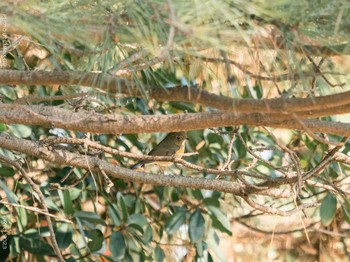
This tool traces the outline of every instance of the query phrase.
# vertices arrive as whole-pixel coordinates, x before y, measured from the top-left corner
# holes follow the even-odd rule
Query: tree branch
[[[350,124],[346,123],[339,123],[314,120],[303,120],[290,118],[285,115],[278,115],[254,113],[249,114],[227,113],[216,112],[212,113],[198,113],[167,115],[146,115],[138,116],[114,114],[99,114],[92,111],[88,112],[76,112],[52,106],[36,105],[29,106],[14,104],[0,104],[0,122],[7,124],[16,124],[39,125],[45,127],[56,127],[70,130],[86,132],[110,134],[132,133],[167,132],[181,131],[203,129],[212,127],[235,126],[240,125],[263,126],[286,128],[303,130],[309,132],[319,132],[338,135],[349,136],[350,128]]]
[[[282,216],[290,216],[294,214],[307,208],[319,206],[321,204],[317,203],[306,203],[299,206],[295,208],[288,211],[279,210],[279,209],[272,207],[262,205],[255,202],[248,197],[243,197],[243,198],[246,202],[248,204],[253,208],[261,211],[265,213],[273,214],[274,215],[276,214]]]
[[[337,94],[317,97],[303,98],[287,98],[283,97],[274,99],[264,99],[260,100],[250,99],[237,99],[224,96],[219,96],[196,87],[182,87],[166,88],[145,86],[148,96],[159,101],[179,101],[197,103],[206,106],[212,107],[226,112],[245,113],[289,114],[294,113],[298,116],[300,114],[304,116],[308,114],[312,115],[313,110],[321,110],[323,115],[328,115],[325,110],[350,104],[350,91]],[[92,87],[116,94],[122,94],[128,96],[143,97],[143,92],[135,84],[122,79],[101,73],[76,72],[58,71],[28,71],[0,70],[0,84],[19,85],[17,84],[34,85],[79,85]],[[349,110],[341,113],[349,112]]]
[[[21,208],[34,212],[55,218],[56,221],[61,221],[67,223],[72,224],[74,223],[70,220],[60,217],[57,216],[47,212],[43,209],[42,209],[35,207],[22,205],[14,203],[7,202],[2,200],[0,200],[0,204],[6,205],[7,206],[11,206]]]
[[[63,144],[77,144],[84,145],[85,148],[91,148],[103,151],[103,152],[128,158],[132,158],[134,159],[141,160],[162,161],[171,162],[182,165],[188,168],[204,173],[210,174],[214,174],[228,176],[247,176],[256,178],[262,180],[272,180],[272,178],[265,176],[257,174],[250,173],[245,171],[237,170],[227,170],[208,168],[202,167],[188,162],[181,158],[169,156],[159,156],[141,155],[123,151],[120,151],[110,147],[104,146],[96,142],[85,139],[70,138],[50,136],[42,140],[46,145]],[[288,197],[289,196],[283,195],[280,197]]]
[[[15,151],[34,156],[41,159],[60,165],[65,165],[77,167],[97,172],[102,170],[111,177],[122,179],[126,181],[130,181],[159,186],[170,186],[186,188],[204,189],[235,194],[235,195],[240,196],[255,194],[275,196],[279,197],[285,195],[285,189],[266,189],[262,190],[253,188],[228,181],[193,177],[171,176],[141,172],[117,166],[94,157],[74,153],[64,150],[50,149],[42,143],[38,142],[34,142],[27,140],[18,138],[2,133],[0,135],[0,147],[8,150]]]

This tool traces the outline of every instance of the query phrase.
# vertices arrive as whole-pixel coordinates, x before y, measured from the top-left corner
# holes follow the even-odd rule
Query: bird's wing
[[[150,151],[149,155],[158,156],[171,156],[175,154],[179,149],[180,147],[176,145],[171,145],[173,146],[165,148],[159,147],[157,147]]]

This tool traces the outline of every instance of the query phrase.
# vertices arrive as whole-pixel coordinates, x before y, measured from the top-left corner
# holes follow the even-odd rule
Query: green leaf
[[[205,228],[204,227],[205,221],[203,216],[200,210],[198,209],[194,212],[193,212],[189,220],[189,226],[188,228],[190,240],[193,242],[196,242],[201,241],[204,235]]]
[[[139,214],[133,214],[128,217],[128,224],[133,224],[131,223],[137,224],[142,227],[147,226],[145,225],[149,225],[149,223],[145,217],[143,215]]]
[[[104,239],[103,235],[101,231],[97,229],[93,229],[95,230],[87,231],[85,232],[87,237],[89,238],[88,245],[89,249],[93,252],[99,251],[102,247],[103,245]]]
[[[142,233],[142,239],[143,243],[147,244],[148,243],[152,240],[153,234],[152,229],[147,219],[143,215],[139,214],[133,214],[128,217],[128,225],[133,227],[138,230]],[[137,228],[136,225],[140,227],[141,228]]]
[[[78,188],[71,188],[67,191],[69,191],[70,199],[72,201],[76,200],[77,198],[81,196],[81,194],[82,190]]]
[[[126,134],[122,136],[125,137],[127,139],[135,146],[140,150],[142,150],[144,147],[144,143],[141,143],[137,135],[133,134]]]
[[[126,229],[128,230],[129,229],[135,229],[130,231],[132,232],[135,232],[136,234],[139,233],[140,235],[144,233],[144,232],[143,228],[139,225],[135,223],[131,223],[131,225],[130,223]]]
[[[45,197],[44,203],[48,208],[56,211],[60,211],[60,209],[52,197],[47,197],[46,199]]]
[[[254,87],[253,85],[252,95],[254,98],[254,99],[258,98],[256,99],[261,99],[263,96],[263,90],[261,86],[262,85],[255,85]],[[254,93],[255,90],[255,95]]]
[[[124,258],[126,250],[126,246],[124,237],[120,231],[113,231],[110,237],[110,241],[109,246],[111,254],[117,259],[120,259]]]
[[[151,226],[147,226],[145,232],[143,236],[143,240],[144,244],[147,244],[151,242],[153,238],[153,233],[152,228]]]
[[[137,198],[135,202],[134,211],[136,213],[142,213],[146,212],[145,207],[145,203],[142,199],[138,198]]]
[[[128,262],[132,262],[135,260],[133,258],[128,251],[127,249],[126,251],[124,259],[126,259],[123,261]]]
[[[93,212],[81,211],[76,211],[74,214],[74,218],[75,216],[78,220],[79,219],[84,222],[97,223],[103,223],[104,225],[104,220],[99,217],[99,215]]]
[[[5,191],[6,197],[9,203],[14,203],[18,204],[17,199],[17,197],[12,190],[9,189],[5,183],[1,180],[0,181],[0,189],[3,189],[4,193]]]
[[[230,235],[231,237],[232,233],[230,229],[231,227],[231,226],[229,221],[225,215],[221,212],[221,210],[213,206],[208,206],[208,210],[213,221],[213,226],[221,231],[226,233]]]
[[[10,167],[4,166],[6,167],[1,167],[0,170],[0,177],[13,177],[15,173],[14,169]]]
[[[136,199],[136,197],[131,195],[127,195],[124,197],[124,201],[126,205],[126,206],[130,208],[134,206]]]
[[[53,248],[47,243],[40,238],[27,238],[20,236],[19,239],[19,244],[22,249],[26,250],[31,253],[38,255],[45,256],[51,256],[55,254]]]
[[[116,204],[112,203],[114,204],[109,204],[108,207],[108,213],[111,220],[114,226],[119,226],[121,225],[120,218]]]
[[[172,107],[176,109],[178,109],[186,112],[193,113],[197,111],[194,108],[192,103],[180,102],[171,102],[170,100],[169,105]]]
[[[45,227],[40,227],[39,229],[37,228],[31,228],[25,231],[24,234],[25,238],[39,238],[41,236],[45,236],[45,235],[47,231]],[[39,235],[39,231],[40,229],[40,233]]]
[[[165,256],[164,252],[160,247],[158,243],[155,249],[155,259],[157,262],[161,262],[164,261]]]
[[[176,202],[179,201],[180,197],[179,195],[180,195],[178,191],[176,190],[173,191],[173,189],[171,193],[171,198],[172,202]]]
[[[12,224],[13,222],[12,223],[12,218],[13,218],[11,213],[7,213],[7,214],[2,213],[2,215],[0,217],[0,229],[1,227],[5,235],[6,232],[4,231],[7,230],[11,229]],[[1,240],[1,236],[0,238]]]
[[[208,254],[207,257],[208,255],[207,262],[214,262],[214,260],[209,252],[208,253]]]
[[[234,148],[235,148],[238,154],[238,158],[241,159],[245,158],[247,154],[247,152],[246,148],[243,144],[240,139],[237,139],[234,144]]]
[[[122,221],[127,221],[128,217],[127,209],[126,206],[125,201],[123,196],[119,191],[117,195],[118,202],[121,208],[122,212]]]
[[[141,99],[137,98],[135,102],[136,102],[136,106],[138,110],[139,109],[142,113],[142,114],[147,115],[151,114],[150,113],[147,103],[144,99]]]
[[[203,257],[205,249],[206,251],[208,247],[206,243],[201,241],[199,243],[198,241],[195,245],[196,249],[196,255],[197,259],[196,259],[198,262],[199,258]]]
[[[204,199],[203,198],[203,195],[201,191],[198,189],[193,189],[189,192],[193,192],[192,193],[195,199],[200,200]]]
[[[66,190],[64,190],[63,193],[63,204],[64,210],[66,214],[70,214],[74,213],[73,205],[72,201],[70,197],[70,191]]]
[[[344,204],[343,204],[341,208],[342,208],[342,211],[344,219],[349,225],[350,223],[350,204],[346,199]]]
[[[7,125],[6,124],[0,123],[0,132],[5,131],[7,129]]]
[[[56,232],[56,236],[58,244],[58,246],[61,248],[59,249],[64,249],[68,247],[72,242],[73,230],[72,225],[71,225],[67,223],[62,223],[58,228]]]
[[[226,261],[227,259],[225,256],[225,252],[219,247],[219,243],[216,241],[215,237],[216,233],[213,231],[212,230],[212,234],[208,236],[206,242],[210,251],[210,252],[214,252],[216,256],[218,261]],[[209,257],[208,260],[209,261],[210,261]]]
[[[207,206],[211,206],[218,207],[219,209],[220,205],[219,198],[217,197],[208,197],[210,198],[206,198],[203,200],[203,204]]]
[[[335,216],[336,212],[337,200],[335,196],[333,194],[329,193],[328,193],[326,197],[323,200],[320,207],[320,213],[321,221],[324,226],[328,226],[331,223]]]
[[[76,262],[76,261],[73,256],[71,256],[68,258],[65,257],[65,262]]]
[[[17,124],[11,124],[13,125],[9,125],[9,129],[11,133],[17,137],[22,138],[27,138],[31,135],[32,131],[32,130],[29,126]]]
[[[22,227],[26,227],[28,223],[28,217],[27,210],[21,207],[15,207],[17,214],[17,220],[16,222]],[[24,206],[25,204],[24,200],[19,203]]]
[[[168,234],[173,234],[177,231],[178,231],[180,227],[184,224],[186,216],[185,217],[186,213],[184,211],[180,211],[170,216],[165,223],[165,228]]]

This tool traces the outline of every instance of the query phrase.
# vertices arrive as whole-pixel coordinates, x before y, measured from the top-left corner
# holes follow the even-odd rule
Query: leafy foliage
[[[218,175],[213,172],[186,168],[177,164],[165,171],[166,175],[176,175],[226,181],[255,190],[249,197],[256,205],[247,205],[244,199],[227,193],[201,189],[146,185],[110,177],[113,186],[109,187],[103,172],[94,172],[70,165],[58,166],[35,157],[0,148],[0,154],[12,160],[20,160],[28,174],[40,188],[45,198],[44,204],[16,169],[4,161],[0,168],[0,224],[3,234],[2,243],[6,243],[6,256],[19,261],[29,256],[34,261],[43,261],[44,257],[57,255],[49,238],[50,232],[43,211],[31,208],[45,205],[53,216],[54,231],[58,246],[67,261],[92,260],[102,258],[106,261],[165,261],[171,258],[179,262],[186,257],[203,261],[224,260],[226,254],[222,250],[229,236],[245,237],[247,231],[242,225],[258,232],[268,233],[276,227],[276,233],[297,229],[297,233],[286,234],[293,244],[302,239],[311,239],[309,245],[316,249],[322,240],[312,231],[347,233],[350,222],[349,186],[347,182],[350,170],[346,163],[339,161],[319,165],[343,138],[326,134],[312,135],[293,130],[267,129],[260,127],[228,127],[189,131],[185,151],[198,153],[185,157],[186,161],[203,167],[226,171],[242,171],[253,175]],[[5,56],[10,68],[20,70],[98,71],[128,80],[144,92],[141,98],[113,96],[89,87],[73,86],[0,86],[1,102],[17,104],[17,98],[54,97],[58,99],[28,100],[27,104],[39,104],[89,113],[136,115],[163,115],[200,112],[215,112],[215,109],[180,101],[156,101],[148,98],[148,85],[171,89],[176,86],[194,86],[228,97],[257,100],[283,95],[299,97],[330,94],[339,90],[339,85],[331,88],[318,67],[314,69],[313,62],[317,61],[324,72],[328,70],[333,83],[348,82],[348,74],[334,74],[344,66],[331,56],[325,62],[317,57],[321,54],[335,53],[345,56],[349,35],[346,31],[349,23],[345,16],[350,4],[339,1],[274,1],[148,1],[68,1],[46,3],[32,0],[15,7],[8,1],[0,3],[0,10],[12,24],[7,29],[14,48]],[[163,138],[165,134],[122,134],[117,136],[109,134],[90,134],[89,139],[124,152],[148,152]],[[0,132],[28,140],[37,141],[48,136],[82,138],[88,135],[81,132],[44,126],[29,126],[24,123],[0,124]],[[135,161],[129,158],[78,146],[65,144],[52,146],[86,156],[91,155],[122,167],[130,167]],[[295,181],[272,185],[273,189],[279,187],[281,195],[263,194],[269,187],[260,183],[297,176],[306,176],[314,171],[313,179],[302,181],[302,187]],[[287,225],[282,219],[274,217],[275,210],[286,212],[310,202],[321,204],[304,211],[305,228],[298,215],[291,214]],[[284,249],[278,246],[279,257],[297,259],[302,256],[294,254],[294,248]],[[242,257],[262,258],[270,247],[262,246],[254,250],[255,257],[247,250]],[[15,44],[17,35],[9,29],[20,28],[28,40]],[[337,241],[346,248],[348,240],[326,239],[323,244],[332,251],[332,241]],[[89,92],[88,98],[65,99],[69,95],[80,92]],[[249,248],[267,240],[259,235],[258,242],[250,241]],[[349,143],[338,150],[346,156],[349,152]],[[272,27],[276,42],[265,36]],[[161,172],[156,166],[148,166],[145,171]],[[345,261],[347,252],[343,250],[336,255]],[[283,191],[294,192],[283,199]],[[244,56],[243,65],[234,62]],[[306,58],[315,54],[315,61]],[[172,38],[171,30],[177,31]]]

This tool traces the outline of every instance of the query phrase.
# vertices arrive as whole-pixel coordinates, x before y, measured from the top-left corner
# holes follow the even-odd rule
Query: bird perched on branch
[[[187,135],[186,132],[172,132],[167,135],[163,140],[148,153],[149,156],[177,156],[181,158],[181,156],[184,152],[185,148],[185,140],[187,139]],[[139,167],[141,167],[148,163],[155,163],[160,166],[165,167],[169,166],[174,163],[171,162],[161,161],[143,160],[135,164],[130,167],[131,169],[135,169]]]

